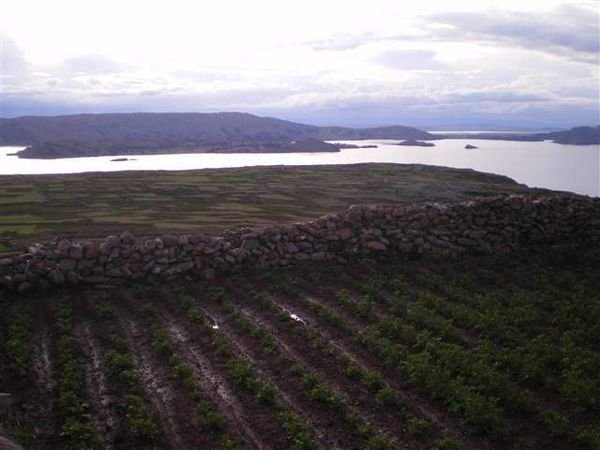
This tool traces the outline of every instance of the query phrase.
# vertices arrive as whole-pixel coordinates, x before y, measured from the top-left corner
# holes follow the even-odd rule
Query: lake
[[[22,147],[0,147],[0,175],[11,174],[45,174],[132,170],[180,170],[267,165],[296,165],[345,164],[371,162],[415,163],[462,168],[470,168],[480,171],[505,175],[529,186],[568,191],[593,196],[600,196],[600,145],[580,146],[556,144],[549,142],[522,142],[469,139],[435,141],[435,147],[411,147],[392,145],[398,141],[382,140],[356,141],[340,141],[346,143],[363,145],[374,144],[380,148],[362,149],[345,149],[338,153],[236,154],[189,154],[122,156],[131,160],[120,162],[110,161],[120,156],[73,158],[51,160],[25,159],[6,155],[22,149]],[[464,148],[468,143],[480,148],[468,150]]]

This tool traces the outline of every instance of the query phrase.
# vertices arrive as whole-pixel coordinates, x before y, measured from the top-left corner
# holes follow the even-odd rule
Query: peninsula
[[[27,116],[7,119],[0,117],[0,146],[26,146],[24,150],[17,153],[18,158],[51,159],[96,156],[114,156],[150,154],[199,153],[282,153],[305,152],[337,152],[341,149],[352,148],[371,148],[376,146],[355,146],[351,144],[330,144],[323,141],[354,140],[403,140],[399,145],[433,146],[431,140],[472,138],[498,140],[537,141],[550,140],[563,144],[586,145],[600,143],[600,127],[578,127],[570,130],[545,133],[496,133],[434,134],[412,127],[398,125],[367,128],[355,128],[332,126],[315,126],[238,112],[221,112],[217,113],[132,113],[86,114],[47,117],[37,116]]]
[[[19,152],[17,157],[48,159],[93,156],[106,156],[140,154],[200,153],[277,153],[300,152],[338,152],[340,147],[322,142],[328,140],[398,139],[436,139],[432,134],[412,127],[394,126],[369,128],[321,127],[235,112],[216,113],[144,113],[120,114],[89,114],[48,117],[21,117],[10,119],[0,119],[0,146],[17,145],[28,146],[25,150]]]

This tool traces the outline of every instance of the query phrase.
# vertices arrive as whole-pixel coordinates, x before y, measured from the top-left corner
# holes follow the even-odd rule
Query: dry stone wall
[[[286,266],[303,261],[327,261],[344,262],[357,255],[398,254],[423,254],[439,256],[449,256],[472,250],[488,252],[507,252],[524,245],[585,242],[600,243],[600,199],[563,194],[533,198],[525,196],[500,196],[464,202],[438,203],[422,203],[401,206],[393,205],[358,206],[305,223],[256,227],[224,232],[216,237],[204,234],[184,235],[165,235],[147,240],[137,240],[130,232],[109,236],[101,242],[60,240],[31,246],[25,254],[0,260],[0,289],[12,289],[21,292],[58,285],[122,283],[131,280],[157,280],[185,275],[208,279],[246,269],[255,270]]]

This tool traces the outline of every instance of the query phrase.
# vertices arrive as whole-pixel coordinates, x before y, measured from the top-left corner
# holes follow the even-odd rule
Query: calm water
[[[529,186],[569,191],[600,197],[600,146],[577,146],[556,144],[549,142],[523,142],[479,140],[475,139],[461,140],[439,140],[433,148],[395,146],[391,144],[398,141],[362,141],[361,144],[377,144],[379,149],[349,149],[336,153],[262,154],[195,154],[123,156],[136,159],[123,162],[111,162],[118,156],[77,158],[50,160],[21,159],[5,155],[22,149],[14,147],[0,147],[0,174],[31,174],[76,173],[96,171],[143,170],[177,170],[268,165],[342,164],[368,162],[417,163],[462,168],[470,168],[480,171],[505,175]],[[463,149],[466,144],[476,145],[479,149],[469,150]]]

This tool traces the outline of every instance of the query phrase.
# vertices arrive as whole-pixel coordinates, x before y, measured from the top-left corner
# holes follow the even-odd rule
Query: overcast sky
[[[547,0],[454,0],[450,1],[350,0],[238,0],[201,1],[167,0],[38,1],[12,0],[0,5],[2,116],[127,111],[243,111],[310,123],[366,126],[400,124],[428,127],[480,128],[493,127],[563,127],[599,124],[599,75],[599,1],[570,2]]]

